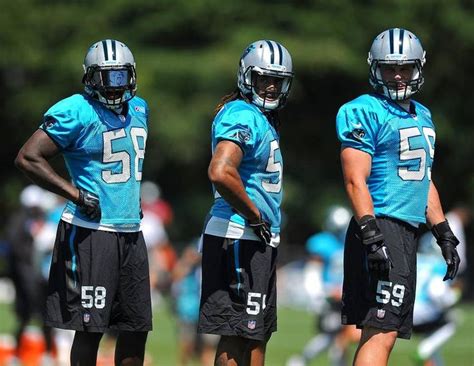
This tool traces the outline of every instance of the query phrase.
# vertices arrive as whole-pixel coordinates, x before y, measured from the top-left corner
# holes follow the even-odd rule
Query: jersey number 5
[[[268,192],[273,193],[278,193],[281,191],[282,181],[282,172],[283,168],[281,162],[275,161],[275,154],[276,150],[279,150],[279,145],[277,140],[270,141],[270,155],[267,163],[266,172],[273,173],[278,172],[278,182],[274,183],[271,183],[270,180],[264,180],[262,183],[263,188]]]
[[[129,181],[131,174],[131,157],[128,151],[124,150],[114,152],[112,145],[114,140],[125,138],[127,137],[125,129],[117,129],[119,130],[108,131],[103,134],[103,162],[106,163],[120,162],[122,165],[122,170],[119,174],[111,170],[106,170],[102,171],[102,179],[107,183],[123,183]],[[139,168],[140,159],[144,159],[145,148],[147,133],[144,128],[135,127],[130,129],[130,134],[135,154],[135,158],[134,165],[135,169],[134,176],[137,181],[141,181],[142,177],[142,173]],[[139,142],[139,138],[143,138],[143,148],[140,148]]]

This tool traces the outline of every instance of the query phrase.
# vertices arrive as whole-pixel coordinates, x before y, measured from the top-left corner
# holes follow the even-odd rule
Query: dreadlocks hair
[[[244,99],[241,94],[240,90],[237,87],[235,90],[228,94],[222,97],[220,101],[217,105],[214,110],[214,115],[217,115],[221,108],[227,103],[236,100],[240,99]]]
[[[236,88],[235,90],[228,94],[222,97],[220,101],[217,105],[214,110],[214,116],[216,116],[224,105],[232,101],[237,100],[244,100],[250,102],[247,97],[243,96],[239,88]],[[280,120],[279,116],[278,111],[274,110],[276,111],[271,111],[263,112],[269,121],[278,132],[280,125]]]

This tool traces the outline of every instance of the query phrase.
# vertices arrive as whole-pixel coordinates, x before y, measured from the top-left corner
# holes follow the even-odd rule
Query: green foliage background
[[[40,123],[42,115],[51,104],[81,90],[82,61],[88,46],[100,39],[115,38],[124,42],[132,49],[137,62],[139,93],[152,107],[144,178],[160,183],[164,197],[174,206],[176,219],[171,229],[172,240],[183,241],[196,236],[200,231],[203,219],[211,203],[211,190],[206,173],[210,152],[210,127],[214,108],[221,96],[234,89],[238,60],[243,49],[252,41],[266,38],[278,40],[292,53],[296,76],[290,100],[282,115],[282,149],[285,159],[285,192],[286,242],[302,243],[310,233],[318,229],[326,207],[335,202],[345,203],[338,156],[339,148],[335,134],[334,119],[339,105],[368,90],[366,54],[374,37],[384,29],[395,26],[405,27],[420,37],[427,51],[426,78],[424,89],[417,99],[431,107],[437,128],[436,162],[433,175],[447,208],[459,201],[474,205],[474,175],[472,167],[472,145],[474,130],[471,107],[474,103],[472,61],[474,53],[474,2],[466,0],[400,0],[396,1],[348,0],[251,1],[193,0],[116,0],[112,1],[58,0],[1,0],[0,23],[0,108],[3,113],[0,182],[0,219],[4,220],[12,208],[17,206],[18,194],[27,181],[12,165],[17,151]],[[54,165],[65,174],[62,162],[58,158]]]

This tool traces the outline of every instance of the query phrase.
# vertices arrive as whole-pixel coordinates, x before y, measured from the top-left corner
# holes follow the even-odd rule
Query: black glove
[[[79,206],[81,213],[85,215],[92,220],[100,220],[101,214],[101,210],[100,206],[99,199],[96,195],[88,191],[79,188],[79,197],[76,203]]]
[[[264,244],[269,245],[271,241],[271,237],[272,237],[270,225],[267,221],[264,221],[260,216],[259,222],[251,224],[249,224],[249,225],[255,233],[260,239]]]
[[[359,222],[362,242],[364,245],[367,253],[368,269],[372,273],[378,278],[387,277],[390,270],[393,266],[388,248],[384,245],[384,238],[382,233],[378,227],[375,217],[367,215],[361,218]]]
[[[455,247],[459,244],[459,240],[455,236],[452,231],[447,220],[442,222],[433,226],[431,230],[437,242],[441,249],[442,253],[447,265],[447,271],[443,279],[444,282],[448,279],[454,279],[458,271],[459,266],[460,262],[460,258]]]

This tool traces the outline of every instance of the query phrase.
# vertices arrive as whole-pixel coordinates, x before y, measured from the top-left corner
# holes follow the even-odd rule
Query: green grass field
[[[300,351],[307,340],[314,334],[314,319],[310,313],[281,308],[278,315],[279,329],[273,336],[268,345],[266,365],[273,366],[283,366],[289,356]],[[474,305],[461,305],[459,309],[461,323],[456,334],[447,344],[444,349],[443,355],[447,366],[474,366]],[[155,329],[149,338],[147,349],[149,354],[153,357],[154,365],[172,366],[176,364],[176,345],[175,340],[176,332],[173,318],[167,311],[163,310],[156,313],[154,319]],[[391,357],[390,366],[404,366],[415,365],[413,358],[419,338],[414,336],[410,341],[400,340],[396,345]],[[329,363],[326,354],[311,362],[311,366],[327,366]]]
[[[273,366],[284,365],[289,356],[300,351],[307,340],[313,335],[314,323],[313,317],[305,312],[282,308],[279,312],[279,329],[269,342],[266,365]],[[167,310],[166,306],[162,306],[154,315],[154,331],[148,336],[147,353],[151,356],[152,365],[163,366],[173,366],[177,364],[176,328],[172,314]],[[474,304],[465,304],[459,307],[461,321],[456,335],[445,346],[443,354],[447,366],[474,366]],[[415,365],[413,358],[419,338],[415,337],[408,341],[399,340],[392,354],[390,365],[395,366],[404,366]],[[15,321],[10,305],[0,305],[0,333],[9,333],[14,327]],[[326,354],[313,361],[311,365],[315,366],[329,365]]]

